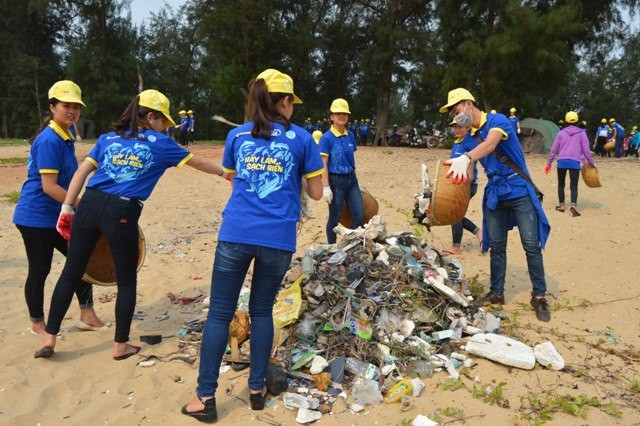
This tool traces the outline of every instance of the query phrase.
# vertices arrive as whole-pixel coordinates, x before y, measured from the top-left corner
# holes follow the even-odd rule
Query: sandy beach
[[[547,155],[526,155],[534,181],[545,194],[544,207],[552,227],[544,258],[552,318],[549,323],[538,322],[529,303],[531,286],[517,229],[509,234],[505,314],[511,318],[508,331],[530,346],[550,340],[567,362],[564,371],[554,371],[538,366],[529,372],[478,359],[471,378],[461,377],[464,387],[451,392],[439,386],[449,377],[443,371],[425,380],[426,390],[403,412],[399,404],[382,404],[354,414],[343,400],[336,403],[333,414],[323,416],[318,425],[403,425],[417,416],[438,414],[444,423],[463,424],[446,408],[462,408],[458,413],[468,425],[505,424],[533,424],[546,413],[544,404],[558,403],[565,397],[596,398],[602,406],[582,406],[585,418],[554,410],[549,425],[640,425],[640,288],[636,256],[639,250],[636,213],[640,210],[638,189],[640,161],[633,159],[595,158],[604,187],[591,190],[580,181],[578,207],[582,217],[557,212],[557,178],[554,165],[549,176],[543,173]],[[30,323],[23,293],[27,262],[20,234],[11,221],[15,205],[0,200],[0,294],[5,307],[0,314],[0,425],[52,425],[111,424],[194,425],[199,423],[180,414],[180,407],[193,396],[198,367],[175,357],[180,356],[176,334],[184,322],[202,315],[202,303],[172,304],[166,294],[190,298],[209,293],[213,257],[221,216],[231,188],[223,179],[187,168],[168,170],[145,205],[140,222],[147,246],[145,262],[138,276],[138,301],[130,340],[137,345],[141,335],[159,334],[165,337],[159,345],[142,344],[141,354],[120,362],[112,361],[113,331],[84,332],[72,327],[80,315],[76,299],[72,302],[52,359],[32,358],[42,339],[29,333]],[[359,184],[377,199],[389,231],[413,231],[409,221],[414,194],[420,190],[419,167],[424,162],[433,168],[437,159],[448,159],[448,150],[361,147],[356,154]],[[219,424],[267,424],[256,416],[284,425],[295,424],[296,412],[285,409],[280,396],[261,413],[248,409],[247,371],[223,373],[217,396]],[[489,288],[489,255],[481,253],[477,239],[465,232],[460,259],[466,278],[477,276],[477,282]],[[298,240],[298,255],[307,247],[325,242],[326,202],[309,202],[312,217],[303,224]],[[19,191],[27,173],[25,165],[0,165],[0,194]],[[115,287],[94,287],[95,308],[102,320],[114,322]],[[436,227],[423,238],[439,250],[451,246],[451,227]],[[495,387],[502,383],[504,404],[486,402],[473,396],[473,388]],[[45,312],[65,258],[56,253],[46,289]],[[467,216],[481,225],[481,195],[487,179],[481,171],[479,194],[472,199]],[[222,146],[195,145],[191,151],[220,162]],[[27,146],[0,147],[0,158],[28,157]],[[76,154],[82,159],[92,146],[79,143]],[[150,368],[136,364],[143,360],[156,361]]]

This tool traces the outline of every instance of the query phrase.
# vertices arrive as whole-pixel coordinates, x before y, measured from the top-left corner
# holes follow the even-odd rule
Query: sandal
[[[565,212],[565,208],[562,206],[557,206],[555,207],[556,211],[563,212]]]
[[[575,207],[572,206],[570,209],[570,211],[573,217],[577,217],[582,215],[577,211]]]
[[[217,421],[217,412],[216,408],[215,397],[205,400],[204,400],[199,396],[197,396],[198,399],[204,406],[203,410],[192,412],[188,411],[187,408],[188,404],[184,405],[181,410],[182,414],[195,418],[195,419],[205,423],[213,423]]]
[[[263,410],[265,406],[265,405],[267,390],[266,386],[264,386],[261,392],[257,393],[251,393],[250,391],[250,401],[251,409],[254,410]]]

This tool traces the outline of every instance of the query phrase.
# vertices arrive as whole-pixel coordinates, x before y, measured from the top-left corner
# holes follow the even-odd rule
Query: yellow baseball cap
[[[470,100],[475,102],[475,99],[471,93],[467,89],[461,88],[457,88],[450,91],[449,90],[447,103],[439,109],[439,113],[447,113],[450,107],[455,105],[462,101],[466,100]]]
[[[344,113],[351,114],[348,103],[345,99],[340,98],[336,98],[332,103],[330,108],[330,112],[333,113]]]
[[[81,98],[81,90],[79,86],[73,82],[69,80],[62,80],[57,82],[52,85],[48,92],[48,99],[53,99],[54,98],[62,102],[68,102],[81,104],[81,105],[86,107]]]
[[[319,143],[320,139],[322,136],[322,132],[319,130],[315,130],[312,134],[312,136],[314,140],[316,143],[317,144]]]
[[[193,111],[192,110],[188,110],[187,113],[188,114],[193,114]]]
[[[139,105],[143,106],[162,113],[167,121],[171,126],[175,126],[175,122],[171,117],[169,111],[170,105],[170,101],[165,95],[158,91],[153,89],[145,90],[139,94]]]
[[[570,111],[566,113],[565,117],[565,121],[568,123],[574,123],[578,122],[579,118],[578,114],[574,111]]]
[[[303,104],[302,100],[294,93],[294,84],[292,78],[288,75],[274,69],[268,69],[260,73],[256,78],[256,80],[263,79],[267,86],[267,90],[272,93],[283,93],[293,95],[293,104]]]

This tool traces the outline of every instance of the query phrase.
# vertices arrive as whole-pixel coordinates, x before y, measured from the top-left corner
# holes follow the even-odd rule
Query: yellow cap
[[[498,112],[494,109],[493,109],[489,112],[492,114],[496,114]]]
[[[609,122],[611,123],[615,123],[616,122],[615,118],[610,118]]]
[[[577,113],[573,111],[570,111],[566,113],[565,117],[565,121],[568,123],[574,123],[578,122],[579,118],[578,114]]]
[[[292,78],[288,75],[280,72],[274,69],[268,69],[260,73],[256,78],[256,80],[263,79],[267,86],[267,90],[272,93],[284,93],[293,95],[293,104],[303,104],[302,100],[294,94],[294,84]]]
[[[330,112],[333,113],[344,113],[351,114],[348,103],[345,99],[340,98],[336,98],[332,103],[330,108]]]
[[[181,110],[177,113],[180,115],[186,115],[186,111],[185,110]]]
[[[467,89],[461,88],[457,88],[450,91],[449,90],[447,103],[439,109],[439,113],[446,113],[450,110],[448,109],[462,101],[466,100],[470,100],[475,102],[475,99]]]
[[[139,94],[139,105],[162,113],[167,121],[171,126],[175,126],[175,122],[171,117],[169,111],[170,105],[170,101],[165,95],[158,91],[153,89],[145,90]]]
[[[517,111],[515,107],[511,107],[509,111],[512,113],[515,113]]]
[[[73,82],[69,80],[61,80],[52,85],[48,92],[48,99],[53,99],[54,98],[62,102],[66,102],[77,103],[86,106],[83,102],[81,98],[81,90],[79,86]]]
[[[192,110],[188,110],[187,113],[188,114],[193,114],[193,111]]]
[[[319,143],[320,139],[322,136],[322,132],[319,130],[315,130],[312,134],[312,136],[314,140],[316,143],[317,144]]]
[[[602,118],[601,120],[601,124],[606,124],[607,122],[606,118]]]

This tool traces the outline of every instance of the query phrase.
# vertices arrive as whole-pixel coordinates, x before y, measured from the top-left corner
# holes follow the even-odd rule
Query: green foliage
[[[463,408],[453,407],[445,407],[440,410],[442,414],[448,417],[460,418],[464,417],[465,413],[464,409]]]
[[[466,388],[465,384],[461,380],[457,380],[452,378],[448,378],[439,384],[439,388],[443,390],[453,391],[452,392],[462,388]]]
[[[628,388],[636,392],[640,392],[640,381],[636,380],[638,379],[633,379],[630,383]]]
[[[0,164],[26,164],[28,160],[28,158],[24,157],[13,157],[11,158],[0,158]]]
[[[20,192],[18,191],[11,191],[13,192],[6,193],[2,195],[2,198],[6,201],[12,204],[16,204],[18,201],[20,196]]]

